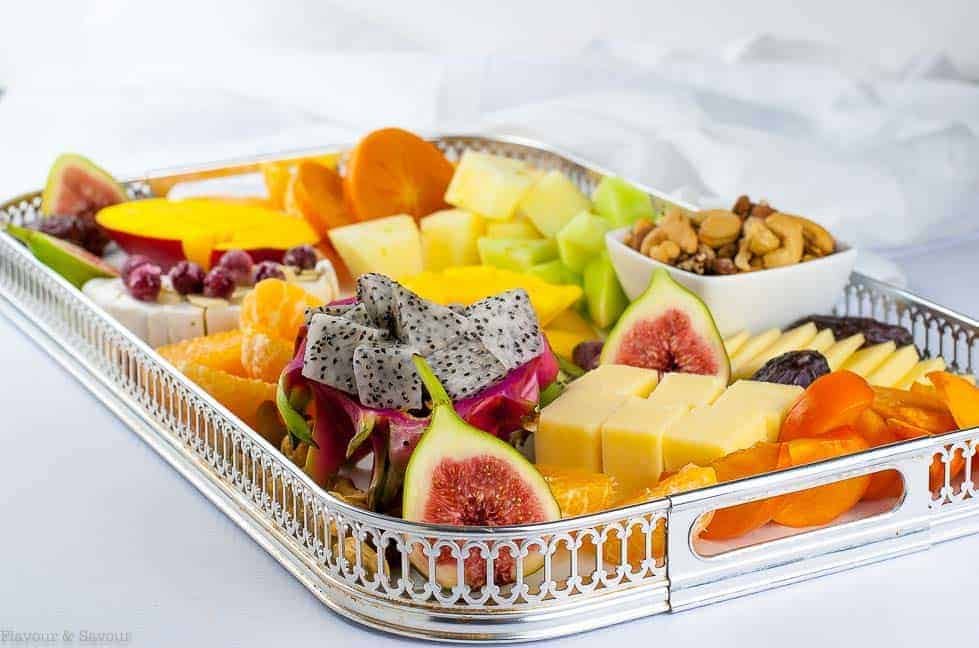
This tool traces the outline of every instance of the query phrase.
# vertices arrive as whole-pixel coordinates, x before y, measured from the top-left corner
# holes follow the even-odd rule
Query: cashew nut
[[[833,253],[836,245],[833,236],[823,227],[817,223],[807,218],[795,215],[791,215],[802,225],[806,251],[814,256],[824,256]]]
[[[743,227],[744,231],[744,237],[748,242],[751,252],[756,255],[764,255],[777,249],[781,244],[777,235],[767,226],[765,221],[757,217],[749,217],[745,222]]]
[[[655,224],[647,218],[640,218],[635,222],[631,231],[627,235],[625,242],[638,251],[642,243],[647,234],[655,228]]]
[[[776,212],[770,215],[765,221],[766,226],[778,236],[781,244],[779,248],[764,255],[763,260],[765,268],[775,268],[799,263],[803,256],[805,244],[802,225],[795,217]]]
[[[737,240],[741,232],[742,225],[741,220],[736,214],[723,210],[711,210],[707,212],[700,212],[707,214],[700,224],[699,237],[702,242],[712,248],[718,248]]]
[[[750,247],[750,241],[747,237],[743,237],[740,242],[738,251],[734,258],[734,264],[740,271],[749,272],[752,270],[751,263],[752,253]]]
[[[670,209],[661,219],[656,229],[665,232],[667,238],[677,244],[683,252],[690,254],[696,252],[698,245],[698,238],[688,216],[678,209]]]

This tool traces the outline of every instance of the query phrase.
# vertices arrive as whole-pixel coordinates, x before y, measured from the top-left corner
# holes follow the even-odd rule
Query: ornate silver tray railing
[[[552,523],[502,528],[457,528],[415,524],[361,510],[323,491],[277,450],[67,282],[38,261],[5,232],[0,238],[0,309],[334,611],[373,627],[398,634],[452,641],[523,641],[569,634],[670,610],[689,608],[925,548],[936,541],[979,531],[979,513],[972,473],[977,429],[881,447],[867,452],[686,493],[636,506]],[[905,495],[892,508],[825,527],[722,551],[704,552],[692,530],[703,515],[715,509],[886,469],[899,470],[906,483]],[[979,360],[979,324],[906,292],[855,274],[840,301],[841,312],[874,316],[911,327],[924,353],[943,356],[954,370],[972,373]],[[604,171],[530,141],[446,135],[432,140],[452,158],[471,148],[529,160],[539,167],[561,169],[589,193]],[[331,148],[151,174],[127,183],[132,196],[163,195],[180,182],[253,173],[265,159],[293,159],[338,152]],[[437,556],[454,557],[458,584],[468,556],[485,563],[486,582],[479,587],[438,585],[432,567]],[[31,225],[39,216],[40,193],[31,193],[0,205],[0,221]],[[936,494],[928,486],[933,457],[944,463],[945,483]],[[515,563],[516,582],[495,584],[496,564]],[[954,452],[965,459],[965,478],[951,479],[949,466]],[[644,548],[643,560],[630,562],[623,537]],[[667,196],[649,191],[659,210],[671,203]],[[412,566],[412,558],[428,566],[427,575]],[[655,547],[666,544],[665,558]]]

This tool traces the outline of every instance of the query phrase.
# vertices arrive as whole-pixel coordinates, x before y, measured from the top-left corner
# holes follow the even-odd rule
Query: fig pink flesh
[[[687,373],[711,375],[716,374],[719,368],[709,343],[695,331],[689,315],[681,310],[672,307],[655,318],[645,319],[635,322],[624,335],[614,359],[615,363],[660,370],[665,372],[676,371]]]
[[[107,186],[84,170],[73,166],[69,166],[62,171],[61,182],[62,186],[58,194],[56,202],[52,207],[52,213],[91,217],[101,208],[118,203],[120,199],[116,188],[112,186]]]
[[[444,459],[433,469],[429,500],[424,504],[423,521],[440,524],[497,526],[542,521],[546,519],[545,509],[534,492],[520,475],[504,460],[489,455],[472,457],[462,460]],[[464,561],[465,581],[472,586],[480,586],[486,583],[486,562],[474,548]],[[494,583],[510,583],[514,577],[515,562],[508,549],[503,548],[494,562]],[[443,548],[437,560],[439,564],[455,563],[449,548]]]

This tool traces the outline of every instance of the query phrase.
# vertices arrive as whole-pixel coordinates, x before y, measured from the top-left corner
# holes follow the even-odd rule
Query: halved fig
[[[427,364],[419,355],[414,359],[418,372],[434,403],[431,421],[413,453],[406,469],[403,496],[403,516],[405,520],[455,526],[499,526],[558,520],[561,516],[560,509],[544,478],[531,463],[509,444],[466,423],[456,414],[449,397]],[[436,581],[443,587],[453,587],[458,581],[458,565],[449,547],[442,547],[434,560]],[[487,582],[487,562],[478,550],[472,549],[463,560],[464,583],[479,588]],[[516,558],[508,548],[502,548],[493,562],[493,583],[498,586],[513,582],[516,578]],[[543,557],[535,546],[523,560],[523,575],[537,571],[543,564]],[[429,559],[416,543],[410,556],[412,564],[424,574],[429,574]]]
[[[726,381],[730,381],[730,363],[721,337],[709,309],[697,296],[673,280],[665,269],[656,269],[646,291],[626,309],[605,341],[600,362],[635,366],[666,372],[688,373],[719,376]]]
[[[68,153],[59,156],[52,166],[42,196],[41,212],[46,215],[74,216],[92,220],[97,212],[104,207],[124,202],[128,199],[125,189],[108,173],[81,155]]]
[[[98,278],[117,277],[118,271],[100,258],[73,243],[51,236],[39,231],[7,224],[6,230],[16,238],[24,243],[38,259],[78,288],[82,287],[89,279]]]

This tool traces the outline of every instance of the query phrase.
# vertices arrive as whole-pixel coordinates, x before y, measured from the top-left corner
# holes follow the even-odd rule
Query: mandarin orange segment
[[[688,464],[675,473],[661,480],[654,487],[646,487],[626,498],[615,503],[614,507],[623,507],[650,501],[678,493],[714,485],[717,481],[717,475],[713,467],[704,467]],[[625,529],[629,533],[627,543],[627,561],[634,570],[639,568],[640,564],[646,557],[646,535],[637,524]],[[621,562],[621,542],[619,534],[611,532],[604,546],[604,560],[613,566]],[[659,520],[653,533],[652,544],[652,556],[657,561],[661,561],[665,555],[665,524]],[[708,526],[711,520],[711,514],[707,514],[699,523],[702,531],[704,526]]]
[[[933,372],[928,374],[929,379],[935,387],[939,398],[948,407],[959,429],[966,429],[979,426],[979,389],[964,378],[945,372]]]
[[[241,377],[246,375],[241,359],[243,335],[241,330],[237,329],[201,337],[193,338],[158,348],[157,352],[177,368],[189,363],[197,364]]]
[[[241,306],[240,323],[242,329],[252,329],[286,341],[293,341],[304,322],[305,309],[322,305],[322,301],[296,285],[277,279],[267,279],[258,283],[250,293],[245,296]]]
[[[781,427],[779,440],[784,441],[819,436],[843,426],[852,426],[863,411],[869,407],[874,399],[874,392],[864,378],[850,371],[837,371],[820,377],[810,385],[799,399],[790,409]]]
[[[349,224],[354,221],[344,204],[342,180],[337,172],[327,166],[311,161],[302,161],[296,167],[295,172],[288,181],[284,198],[284,207],[287,213],[304,218],[314,231],[322,235],[331,228]]]
[[[610,507],[615,498],[615,481],[610,475],[571,468],[547,465],[536,465],[538,470],[544,478],[558,504],[564,518],[577,516],[604,510]]]
[[[293,343],[252,329],[246,329],[242,340],[240,360],[247,377],[262,380],[268,382],[276,382],[286,365],[293,357]]]
[[[870,475],[856,477],[784,495],[781,506],[773,518],[776,523],[791,527],[804,527],[828,524],[852,508],[864,495],[870,483]],[[843,428],[835,431],[826,438],[806,438],[789,441],[784,446],[787,452],[788,463],[793,467],[861,451],[869,447],[866,441],[851,429]]]
[[[454,172],[453,166],[433,144],[407,131],[396,128],[385,128],[368,134],[357,145],[350,154],[343,183],[345,200],[358,220],[362,221],[399,214],[410,214],[417,219],[448,206],[443,198]]]
[[[781,504],[781,498],[774,497],[722,509],[716,510],[710,523],[702,534],[703,538],[714,540],[735,538],[765,525],[772,519]],[[776,443],[761,442],[747,449],[729,454],[715,461],[711,465],[715,470],[718,482],[731,481],[775,470],[779,467],[780,446]]]
[[[180,368],[187,377],[206,391],[214,398],[251,427],[256,429],[259,424],[259,407],[266,401],[274,402],[275,394],[275,383],[240,377],[196,363],[186,363]]]

